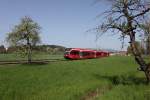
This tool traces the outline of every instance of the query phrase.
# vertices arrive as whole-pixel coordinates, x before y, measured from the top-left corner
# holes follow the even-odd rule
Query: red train
[[[67,48],[65,51],[64,58],[69,59],[85,59],[96,58],[105,57],[109,56],[109,52],[101,51],[91,50],[87,49],[75,48]]]

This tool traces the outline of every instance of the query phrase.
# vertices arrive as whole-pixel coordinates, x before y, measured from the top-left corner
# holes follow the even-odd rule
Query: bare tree
[[[150,80],[150,64],[146,63],[143,58],[141,53],[136,44],[136,36],[138,35],[142,35],[142,33],[140,33],[141,27],[140,27],[144,20],[148,17],[150,9],[150,2],[147,1],[149,0],[106,0],[110,2],[111,2],[112,5],[110,10],[104,12],[103,15],[105,18],[103,23],[96,28],[97,31],[99,35],[101,35],[107,32],[108,30],[117,33],[122,35],[120,36],[124,39],[127,35],[130,39],[130,42],[131,50],[135,58],[136,62],[140,65],[139,70],[144,72],[148,83]]]

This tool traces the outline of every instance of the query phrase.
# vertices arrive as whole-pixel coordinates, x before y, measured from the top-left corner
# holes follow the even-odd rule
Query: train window
[[[99,56],[103,53],[101,53],[97,52],[96,55]]]
[[[69,54],[74,55],[79,55],[79,51],[71,51],[71,53]]]
[[[83,57],[84,56],[87,56],[91,54],[88,52],[82,52]]]
[[[83,56],[83,53],[81,52],[78,53],[80,54],[78,55]]]

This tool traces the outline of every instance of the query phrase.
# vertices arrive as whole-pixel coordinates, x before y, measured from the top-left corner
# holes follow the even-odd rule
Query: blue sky
[[[6,38],[6,33],[10,32],[12,30],[13,26],[19,23],[20,19],[24,16],[29,16],[35,21],[42,27],[41,34],[42,44],[50,44],[61,45],[67,47],[71,47],[92,48],[108,48],[120,50],[121,48],[121,43],[118,38],[120,36],[116,36],[112,37],[108,35],[105,35],[102,37],[96,42],[95,41],[95,36],[93,33],[85,32],[88,30],[93,28],[100,23],[103,19],[97,19],[96,16],[98,15],[106,9],[109,5],[105,3],[101,3],[93,5],[93,4],[95,0],[0,0],[0,8],[1,6],[0,13],[0,44],[7,44],[4,40],[5,36]]]

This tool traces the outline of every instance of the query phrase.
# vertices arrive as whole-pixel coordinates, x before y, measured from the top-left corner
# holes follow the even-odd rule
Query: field
[[[0,54],[0,61],[8,61],[21,60],[27,60],[27,57],[21,55],[17,53],[12,53],[14,54]],[[51,55],[47,53],[35,53],[32,55],[32,59],[34,60],[45,59],[63,59],[63,55]]]
[[[32,65],[24,64],[0,65],[0,100],[150,100],[150,85],[145,85],[145,78],[143,73],[136,70],[137,66],[133,59],[130,57],[117,57],[113,57],[94,59],[82,60],[66,61],[50,62],[47,64],[30,64]],[[1,55],[0,60],[8,59]],[[13,59],[13,55],[9,55],[9,60]],[[58,57],[62,59],[61,55],[56,57]],[[51,56],[52,58],[55,56]],[[39,57],[34,57],[37,58]]]

